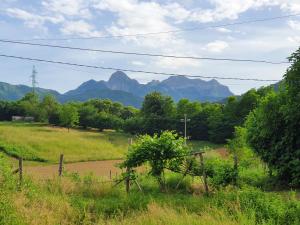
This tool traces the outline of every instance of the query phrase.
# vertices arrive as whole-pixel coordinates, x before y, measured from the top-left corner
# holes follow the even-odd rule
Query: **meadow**
[[[133,137],[122,132],[118,132],[111,130],[104,130],[102,133],[95,130],[90,130],[70,129],[70,132],[67,128],[56,127],[38,123],[24,123],[0,122],[0,150],[13,157],[22,157],[26,161],[33,161],[49,163],[49,164],[58,163],[59,154],[64,154],[66,163],[75,162],[122,159],[124,158],[128,148],[128,139]],[[222,146],[203,141],[193,141],[188,144],[195,149],[199,149],[205,146],[212,148],[216,148]]]

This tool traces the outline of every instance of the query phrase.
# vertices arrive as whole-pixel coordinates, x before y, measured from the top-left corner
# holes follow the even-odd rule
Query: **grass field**
[[[128,148],[128,140],[131,136],[120,132],[110,131],[99,132],[97,131],[87,131],[74,129],[70,129],[70,133],[66,128],[53,127],[42,124],[23,123],[1,122],[0,125],[0,150],[4,151],[8,155],[16,157],[21,156],[28,161],[34,161],[52,163],[57,163],[60,154],[64,154],[65,158],[65,162],[74,162],[117,159],[124,158]],[[212,148],[220,147],[219,145],[215,145],[208,142],[194,141],[189,143],[195,150],[203,148],[205,146]]]
[[[123,157],[127,150],[128,146],[128,140],[129,136],[125,134],[112,131],[97,132],[95,131],[84,131],[72,129],[71,128],[69,133],[68,130],[63,128],[51,127],[40,124],[10,123],[0,123],[0,143],[3,145],[9,146],[8,154],[12,152],[23,157],[26,160],[35,160],[35,157],[42,160],[36,160],[37,161],[46,161],[50,163],[57,163],[60,153],[65,154],[65,162],[72,162],[98,160],[118,159]]]

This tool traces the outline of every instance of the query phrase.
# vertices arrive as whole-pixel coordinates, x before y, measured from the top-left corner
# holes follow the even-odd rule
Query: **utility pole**
[[[35,68],[35,66],[33,66],[32,73],[32,75],[30,76],[32,83],[32,89],[33,95],[35,92],[35,91],[37,83],[36,78],[37,72]]]
[[[184,114],[184,119],[181,119],[181,122],[184,122],[184,133],[185,145],[187,145],[187,122],[190,122],[190,119],[187,118],[187,114]]]

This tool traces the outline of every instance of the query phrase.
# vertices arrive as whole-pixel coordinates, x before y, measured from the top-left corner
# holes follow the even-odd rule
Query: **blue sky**
[[[185,28],[207,26],[283,15],[300,13],[300,0],[180,0],[176,1],[162,0],[151,1],[129,0],[0,0],[0,39],[10,39],[65,38],[103,36],[112,35],[126,35],[174,30]],[[142,37],[132,37],[54,41],[34,41],[38,43],[56,44],[88,48],[94,48],[121,51],[132,51],[163,54],[186,55],[205,57],[263,59],[277,61],[285,61],[288,56],[298,48],[300,40],[300,15],[286,19],[232,26],[224,28],[214,28],[189,32],[172,33]],[[288,65],[279,65],[227,62],[201,61],[182,59],[172,59],[117,55],[102,53],[81,52],[72,50],[53,49],[49,48],[0,43],[0,53],[4,54],[78,63],[109,67],[126,68],[162,72],[209,76],[223,76],[268,79],[281,79]],[[32,66],[37,66],[39,87],[55,89],[62,92],[75,88],[83,82],[90,79],[101,80],[107,80],[112,72],[92,69],[86,69],[42,63],[36,63],[11,59],[0,58],[0,81],[16,84],[30,84],[30,77]],[[228,85],[235,94],[240,94],[251,88],[269,84],[271,82],[265,82],[222,80],[221,83]],[[162,80],[165,76],[131,73],[127,75],[143,83],[153,80]]]

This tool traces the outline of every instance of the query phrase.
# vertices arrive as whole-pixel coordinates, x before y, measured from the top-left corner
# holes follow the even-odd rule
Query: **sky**
[[[278,61],[286,61],[287,57],[299,47],[300,39],[300,16],[295,16],[284,19],[236,25],[224,27],[201,29],[190,31],[137,36],[132,35],[211,26],[300,13],[300,0],[294,0],[156,0],[150,1],[140,0],[0,0],[0,39],[19,40],[29,40],[36,43],[109,50],[187,56],[248,59]],[[159,57],[133,56],[94,52],[90,52],[22,45],[7,43],[0,43],[0,54],[19,56],[100,66],[170,73],[209,76],[251,78],[280,80],[289,66],[287,63],[278,65],[244,62],[234,62],[163,58]],[[38,86],[57,90],[63,92],[75,88],[88,79],[107,80],[113,71],[59,65],[5,58],[0,57],[0,81],[15,84],[22,84],[31,85],[30,77],[33,65],[36,66]],[[268,85],[273,82],[240,81],[236,80],[218,80],[223,84],[228,86],[233,93],[240,94],[250,89]],[[141,83],[146,83],[152,80],[163,80],[166,76],[127,72],[128,76],[137,80]],[[37,40],[39,39],[64,39],[62,40]],[[89,38],[103,36],[107,38]]]

